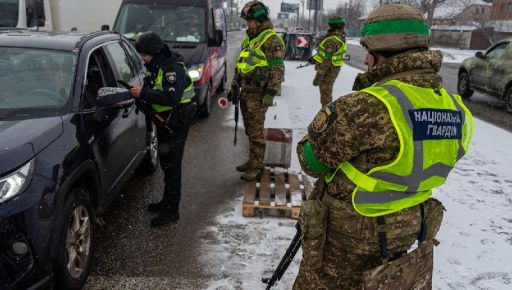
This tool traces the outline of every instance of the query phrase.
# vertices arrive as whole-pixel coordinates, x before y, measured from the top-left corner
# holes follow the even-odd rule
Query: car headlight
[[[7,176],[0,179],[0,204],[20,194],[28,185],[32,177],[34,167],[35,159],[32,159],[14,172]]]
[[[197,66],[192,66],[188,71],[188,73],[193,83],[194,82],[198,80],[201,79],[203,72],[203,65],[195,65]]]

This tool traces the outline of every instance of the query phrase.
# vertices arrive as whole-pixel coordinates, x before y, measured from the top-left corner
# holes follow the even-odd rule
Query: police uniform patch
[[[169,72],[167,73],[166,74],[166,78],[169,83],[174,83],[176,80],[176,72]]]

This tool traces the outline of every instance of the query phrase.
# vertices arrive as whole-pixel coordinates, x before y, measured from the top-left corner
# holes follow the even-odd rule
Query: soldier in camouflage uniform
[[[348,164],[354,167],[359,177],[372,178],[371,173],[381,166],[387,166],[398,159],[403,145],[401,141],[409,137],[405,135],[399,136],[386,104],[374,95],[360,90],[372,88],[376,90],[399,80],[405,88],[409,86],[417,92],[427,91],[436,96],[441,95],[450,101],[450,97],[442,87],[442,80],[438,73],[442,63],[442,54],[438,51],[429,51],[428,27],[421,13],[406,5],[386,5],[372,11],[364,27],[361,42],[368,52],[365,62],[368,66],[368,72],[358,75],[353,88],[356,92],[339,98],[318,113],[308,128],[308,133],[298,145],[297,150],[301,166],[309,175],[320,178],[312,194],[319,199],[304,202],[299,220],[302,232],[303,259],[293,289],[362,289],[364,272],[383,264],[381,233],[386,233],[387,246],[382,247],[390,262],[400,256],[407,257],[406,253],[418,238],[420,229],[426,241],[433,243],[442,221],[444,208],[440,201],[430,197],[431,190],[422,201],[397,208],[384,215],[363,215],[362,210],[358,208],[356,192],[364,189],[355,183],[360,181],[352,175],[347,174],[343,166]],[[431,268],[426,278],[420,283],[410,265],[405,264],[399,265],[402,278],[399,289],[431,289]],[[465,124],[461,127],[471,133],[472,115],[463,107]],[[466,134],[458,142],[465,145],[462,155],[467,151],[471,137]],[[425,254],[418,266],[424,262],[432,266],[432,258]],[[404,199],[415,198],[420,192],[409,192]],[[368,289],[381,289],[383,281],[372,281],[376,287]],[[434,158],[435,153],[422,158]],[[375,196],[388,192],[374,192]],[[381,217],[385,224],[377,222]],[[459,98],[453,103],[462,103]],[[447,154],[442,149],[438,154]]]
[[[266,111],[269,106],[273,106],[273,100],[279,91],[284,77],[284,67],[283,56],[284,42],[273,29],[273,25],[268,17],[268,8],[259,1],[251,1],[246,4],[242,10],[241,15],[247,22],[247,34],[242,43],[242,50],[237,65],[237,73],[240,78],[235,75],[232,90],[237,90],[236,85],[241,87],[240,103],[245,127],[245,132],[249,139],[249,160],[245,163],[236,167],[237,171],[244,172],[240,179],[247,181],[256,180],[261,174],[266,145],[263,132]],[[240,79],[240,85],[236,79]]]
[[[323,107],[332,102],[332,92],[335,81],[340,71],[346,51],[345,36],[344,28],[345,23],[342,17],[333,17],[328,20],[329,29],[326,38],[320,42],[318,49],[318,53],[308,60],[311,64],[315,64],[316,75],[313,81],[313,86],[319,86],[320,92],[320,100],[322,107]]]

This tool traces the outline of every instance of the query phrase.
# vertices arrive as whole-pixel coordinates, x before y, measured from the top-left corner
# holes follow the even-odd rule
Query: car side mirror
[[[476,57],[482,59],[484,58],[484,56],[482,52],[481,51],[477,51],[475,54]]]
[[[110,31],[110,26],[107,24],[103,24],[105,25],[101,25],[101,31]]]
[[[134,99],[131,96],[130,91],[122,88],[114,87],[103,87],[99,89],[96,104],[98,107],[119,108],[125,108],[130,106],[134,103]]]
[[[214,31],[214,36],[213,38],[209,38],[208,45],[217,47],[221,46],[224,40],[224,35],[222,30],[217,29],[215,30]]]

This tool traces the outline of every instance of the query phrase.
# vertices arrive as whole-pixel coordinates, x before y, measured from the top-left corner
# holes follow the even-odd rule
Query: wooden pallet
[[[252,217],[256,215],[256,210],[261,209],[274,209],[290,211],[293,219],[298,219],[302,203],[312,190],[312,185],[309,178],[302,174],[293,173],[283,168],[277,167],[265,168],[260,180],[246,183],[244,191],[243,212],[243,217]]]

